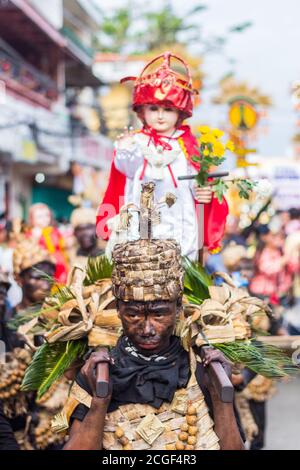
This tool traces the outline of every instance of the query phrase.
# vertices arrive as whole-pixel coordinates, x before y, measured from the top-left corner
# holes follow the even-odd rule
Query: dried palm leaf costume
[[[60,288],[58,292],[47,299],[40,313],[40,320],[44,327],[46,343],[40,347],[26,372],[22,387],[26,390],[37,390],[39,399],[74,361],[81,358],[88,349],[103,346],[111,347],[111,355],[116,361],[111,370],[114,391],[105,422],[103,448],[111,449],[219,449],[218,439],[205,397],[205,390],[198,385],[198,368],[193,346],[211,344],[223,352],[232,362],[245,364],[250,368],[268,377],[284,376],[292,370],[290,359],[279,351],[253,342],[250,338],[252,333],[249,325],[251,318],[265,313],[267,306],[260,300],[235,287],[230,277],[224,274],[225,282],[223,286],[214,286],[211,278],[195,263],[181,258],[179,245],[173,240],[157,240],[152,238],[152,225],[159,222],[158,209],[162,201],[155,203],[153,183],[147,183],[143,188],[140,207],[123,208],[122,224],[130,223],[132,211],[139,211],[141,239],[115,246],[112,265],[105,257],[90,260],[86,269],[75,269],[68,285]],[[125,301],[177,300],[181,298],[184,292],[183,305],[167,354],[163,351],[157,356],[145,358],[121,332],[121,323],[116,310],[116,298]],[[70,418],[83,419],[91,403],[91,396],[81,375],[79,373],[63,410],[53,420],[53,431],[66,432],[69,426]],[[174,204],[174,200],[169,193],[165,198],[164,204]],[[144,381],[138,380],[142,374]]]

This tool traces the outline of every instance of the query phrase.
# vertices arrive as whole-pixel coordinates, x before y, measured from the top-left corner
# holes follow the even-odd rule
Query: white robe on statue
[[[163,138],[172,148],[172,150],[164,150],[155,146],[151,140],[149,147],[149,136],[137,132],[134,136],[134,145],[129,149],[119,149],[117,141],[116,146],[115,167],[127,177],[125,189],[125,205],[131,203],[140,206],[141,185],[152,180],[155,184],[155,201],[162,199],[168,192],[176,195],[176,203],[170,208],[164,206],[160,209],[161,223],[153,227],[153,237],[175,239],[181,245],[182,255],[188,256],[192,259],[197,259],[199,236],[194,194],[194,180],[188,180],[178,181],[178,176],[192,174],[196,171],[188,162],[177,140]],[[127,236],[127,240],[139,239],[138,230],[138,219],[136,214],[133,218],[132,230]],[[110,252],[117,240],[112,235],[108,250]],[[169,168],[165,163],[169,163],[173,175],[176,181],[176,188]],[[142,178],[145,157],[147,161],[146,169]],[[177,131],[173,137],[181,136],[181,131]]]

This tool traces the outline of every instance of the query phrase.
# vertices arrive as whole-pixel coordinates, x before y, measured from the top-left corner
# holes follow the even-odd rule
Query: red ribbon
[[[167,142],[166,143],[163,139],[173,140],[177,140],[177,138],[175,137],[171,137],[167,136],[159,135],[155,129],[151,128],[143,128],[141,132],[147,136],[149,136],[149,140],[148,147],[151,141],[154,143],[155,147],[160,146],[164,149],[162,150],[168,150],[168,151],[172,150],[172,146]]]
[[[156,130],[152,128],[148,127],[150,128],[143,128],[141,132],[145,135],[149,136],[149,140],[148,145],[148,147],[151,141],[154,143],[155,147],[160,146],[165,150],[172,150],[172,146],[167,142],[166,143],[163,139],[173,140],[177,140],[177,137],[172,137],[160,135],[158,135]],[[175,188],[177,188],[177,183],[170,165],[168,165],[168,168]],[[145,158],[142,171],[139,180],[143,180],[145,173],[147,164],[147,160]]]

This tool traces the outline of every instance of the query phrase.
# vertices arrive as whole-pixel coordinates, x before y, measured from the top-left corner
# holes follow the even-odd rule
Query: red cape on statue
[[[126,176],[116,168],[113,160],[111,166],[108,184],[103,200],[99,206],[96,221],[96,228],[97,236],[105,240],[109,239],[110,233],[106,224],[109,219],[118,214],[121,207],[124,203],[124,197],[126,180]],[[221,246],[221,241],[224,235],[226,220],[228,213],[228,204],[224,197],[222,203],[218,202],[217,198],[213,197],[211,204],[204,204],[204,244],[209,250],[212,253],[218,252]],[[183,125],[178,129],[184,131],[178,138],[188,161],[194,168],[199,169],[199,165],[192,160],[192,157],[198,154],[197,141],[194,135],[192,134],[189,126]],[[147,130],[140,130],[145,134],[149,135]]]

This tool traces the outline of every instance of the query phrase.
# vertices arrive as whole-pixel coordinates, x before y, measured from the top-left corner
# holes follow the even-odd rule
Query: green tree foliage
[[[227,40],[227,36],[236,33],[241,33],[251,26],[251,22],[246,22],[232,26],[225,35],[221,36],[205,37],[202,31],[203,22],[199,21],[199,14],[206,10],[208,6],[201,3],[196,3],[194,7],[182,14],[176,13],[171,0],[165,0],[159,10],[154,10],[149,6],[144,7],[137,3],[129,0],[126,6],[116,9],[108,14],[103,11],[103,20],[99,27],[99,32],[95,39],[95,47],[104,52],[125,53],[133,54],[138,53],[142,53],[158,49],[163,46],[173,45],[177,43],[184,45],[191,44],[199,46],[199,54],[206,52],[218,50],[223,47]]]
[[[133,20],[132,15],[132,10],[129,8],[123,8],[116,9],[111,15],[104,15],[103,20],[101,25],[99,25],[100,29],[100,33],[94,39],[94,46],[104,52],[113,52],[117,53],[122,51],[130,40],[129,33],[129,29],[131,25]]]

